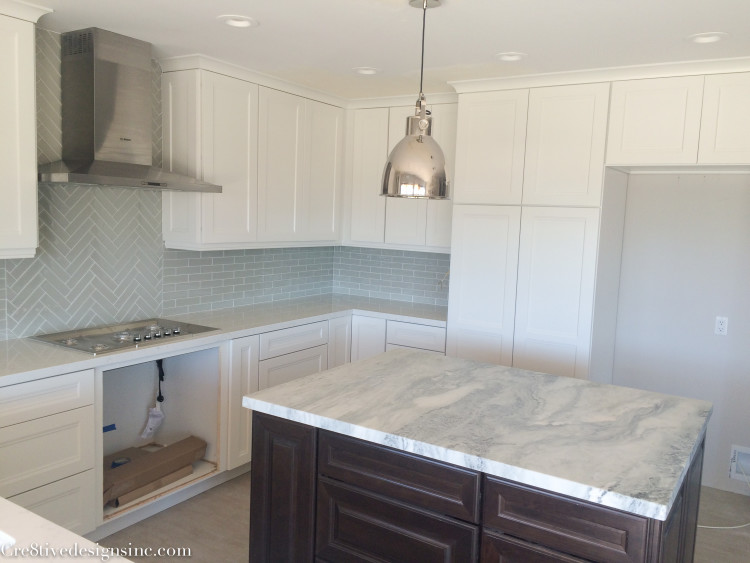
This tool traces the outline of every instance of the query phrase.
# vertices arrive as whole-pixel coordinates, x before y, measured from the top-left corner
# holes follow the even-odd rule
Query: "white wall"
[[[712,401],[715,407],[708,430],[703,485],[748,494],[750,490],[746,484],[728,477],[731,444],[750,446],[750,176],[737,174],[687,175],[652,175],[631,175],[628,188],[614,365],[614,383]],[[729,317],[727,337],[713,334],[716,315]]]

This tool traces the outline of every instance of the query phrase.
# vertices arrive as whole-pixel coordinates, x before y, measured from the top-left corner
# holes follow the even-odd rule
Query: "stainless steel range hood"
[[[39,182],[89,184],[110,186],[217,193],[222,191],[221,186],[167,171],[152,166],[151,44],[96,28],[90,28],[62,34],[61,79],[62,101],[62,160],[39,166]]]

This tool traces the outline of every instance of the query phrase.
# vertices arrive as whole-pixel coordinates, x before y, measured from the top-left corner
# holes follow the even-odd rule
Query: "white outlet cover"
[[[733,445],[731,449],[730,464],[730,478],[745,481],[750,481],[750,447],[744,447]]]

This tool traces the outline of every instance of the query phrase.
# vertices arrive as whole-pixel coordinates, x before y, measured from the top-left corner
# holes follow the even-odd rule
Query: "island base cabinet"
[[[531,544],[507,535],[491,532],[484,532],[482,536],[481,563],[585,563],[586,560],[566,555],[535,544]]]
[[[252,423],[251,500],[250,517],[250,562],[272,562],[283,561],[306,562],[314,559],[316,443],[316,430],[309,426],[254,412]]]
[[[361,563],[378,561],[440,562],[477,562],[478,527],[392,500],[322,476],[318,482],[318,511],[316,552],[317,560],[333,563]]]

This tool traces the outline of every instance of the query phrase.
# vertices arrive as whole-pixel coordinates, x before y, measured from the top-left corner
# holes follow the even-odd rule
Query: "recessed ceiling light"
[[[718,42],[726,38],[728,34],[724,32],[706,32],[704,33],[699,33],[688,36],[687,39],[695,43],[702,44],[713,43]]]
[[[221,15],[216,18],[229,26],[240,28],[244,28],[255,27],[259,25],[257,21],[252,18],[246,16],[238,15]]]
[[[364,75],[373,75],[378,73],[380,71],[376,68],[370,67],[357,67],[353,69],[357,74]]]
[[[502,52],[494,55],[501,60],[507,62],[513,62],[518,61],[526,57],[527,55],[526,53],[516,52]]]

